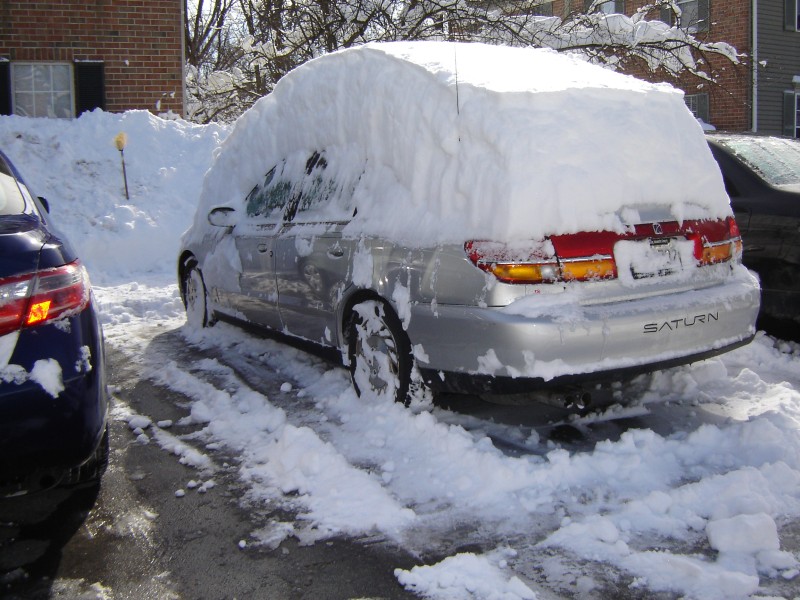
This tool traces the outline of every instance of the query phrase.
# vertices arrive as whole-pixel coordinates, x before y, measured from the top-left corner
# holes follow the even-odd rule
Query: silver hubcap
[[[355,362],[354,379],[362,395],[366,393],[376,397],[394,400],[399,386],[399,364],[396,341],[383,319],[383,307],[375,302],[368,302],[356,308],[361,320],[355,328],[355,354],[353,358]]]
[[[196,269],[192,269],[186,283],[186,306],[187,322],[194,327],[203,327],[206,313],[204,286],[200,274]]]

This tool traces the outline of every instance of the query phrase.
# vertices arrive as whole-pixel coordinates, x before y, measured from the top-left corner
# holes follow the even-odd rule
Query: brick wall
[[[146,109],[158,113],[170,110],[178,114],[183,113],[182,0],[60,0],[52,1],[32,0],[18,1],[0,0],[0,57],[13,61],[100,61],[104,62],[106,110]]]

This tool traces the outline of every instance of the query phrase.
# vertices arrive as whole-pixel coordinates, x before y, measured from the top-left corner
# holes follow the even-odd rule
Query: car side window
[[[250,191],[245,200],[246,213],[249,218],[271,222],[292,221],[311,223],[348,221],[354,213],[353,194],[363,168],[359,169],[349,157],[341,157],[338,163],[332,163],[323,151],[315,151],[311,154],[297,152],[288,156],[268,171],[263,180]]]
[[[292,198],[292,190],[293,186],[291,180],[285,176],[285,161],[268,171],[262,183],[256,185],[247,196],[245,202],[247,216],[253,218],[281,219],[284,211]]]
[[[326,174],[327,161],[323,155],[318,152],[314,152],[308,159],[306,163],[305,176],[305,180],[300,193],[299,202],[297,209],[299,213],[307,213],[323,207],[330,200],[335,188],[335,184]]]
[[[303,222],[332,222],[349,220],[353,214],[353,193],[358,177],[352,177],[353,162],[346,159],[341,160],[341,164],[333,164],[325,152],[315,151],[307,158],[302,183],[298,191],[298,201],[296,209],[292,215],[295,220]]]
[[[18,215],[24,213],[26,204],[16,179],[9,173],[4,172],[0,169],[0,215]]]

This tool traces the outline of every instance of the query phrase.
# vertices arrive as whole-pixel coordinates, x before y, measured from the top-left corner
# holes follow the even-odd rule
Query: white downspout
[[[758,0],[752,0],[752,92],[752,132],[755,133],[758,131],[758,38]]]
[[[181,45],[181,68],[182,96],[183,100],[182,104],[181,115],[182,119],[187,119],[187,97],[186,74],[186,40],[185,31],[187,14],[186,13],[187,3],[182,1],[181,16],[181,21],[180,25],[181,29],[180,33]]]

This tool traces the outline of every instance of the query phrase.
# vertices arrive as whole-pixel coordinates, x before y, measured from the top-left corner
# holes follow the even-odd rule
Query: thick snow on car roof
[[[706,145],[701,128],[683,103],[682,93],[665,84],[652,84],[589,64],[580,57],[543,50],[441,42],[370,44],[329,54],[306,63],[284,77],[270,95],[260,100],[238,121],[206,177],[196,224],[204,229],[209,207],[239,204],[272,166],[287,157],[325,151],[331,169],[344,180],[357,181],[355,195],[358,211],[347,231],[379,235],[395,240],[426,244],[462,241],[469,238],[509,240],[537,238],[556,233],[619,228],[640,216],[625,208],[655,205],[666,207],[676,219],[726,216],[731,212],[719,171]]]

